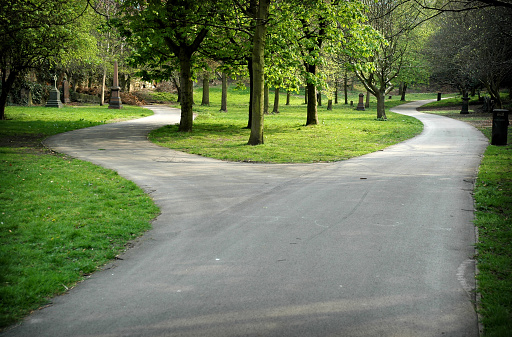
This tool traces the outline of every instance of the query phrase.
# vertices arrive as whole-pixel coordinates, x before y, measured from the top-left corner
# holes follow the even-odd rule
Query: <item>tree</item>
[[[265,42],[267,26],[267,22],[269,13],[269,0],[259,0],[257,10],[257,16],[255,20],[255,26],[252,50],[252,69],[254,78],[253,82],[254,86],[253,92],[252,113],[252,121],[250,137],[247,145],[259,145],[264,143],[263,131],[264,125],[264,115],[263,111],[264,89],[265,53]]]
[[[5,107],[8,95],[16,79],[30,69],[35,69],[49,63],[52,64],[61,59],[65,54],[75,50],[85,51],[83,46],[89,42],[84,36],[85,31],[88,33],[88,26],[85,30],[80,20],[88,7],[86,1],[69,1],[65,0],[39,1],[3,0],[0,5],[0,66],[1,72],[0,119],[5,119]]]
[[[135,60],[152,67],[165,65],[176,59],[179,65],[181,97],[180,95],[181,115],[179,131],[188,132],[192,131],[193,121],[193,66],[197,58],[197,54],[215,22],[219,19],[218,13],[228,10],[224,6],[226,2],[213,0],[197,2],[182,0],[175,0],[161,1],[128,0],[123,3],[121,15],[116,19],[116,25],[121,29],[124,36],[128,37],[135,48]]]
[[[385,97],[393,88],[392,82],[400,73],[404,60],[404,56],[408,46],[408,35],[413,28],[417,25],[418,19],[418,15],[413,12],[412,8],[404,5],[399,7],[397,2],[381,0],[377,2],[367,1],[367,15],[369,20],[369,24],[383,38],[377,39],[371,51],[365,50],[363,54],[351,50],[351,62],[355,73],[368,91],[377,98],[377,119],[386,119],[385,108]]]

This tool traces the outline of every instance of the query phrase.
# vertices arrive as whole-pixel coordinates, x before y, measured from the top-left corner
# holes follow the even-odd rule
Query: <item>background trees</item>
[[[58,61],[67,55],[86,54],[88,49],[95,48],[94,43],[88,36],[90,22],[82,20],[82,15],[87,12],[88,6],[86,0],[72,1],[59,0],[47,1],[32,0],[28,1],[14,0],[5,0],[0,3],[0,64],[1,74],[0,119],[4,119],[5,105],[7,101],[7,97],[16,79],[31,69],[39,68],[50,63]]]

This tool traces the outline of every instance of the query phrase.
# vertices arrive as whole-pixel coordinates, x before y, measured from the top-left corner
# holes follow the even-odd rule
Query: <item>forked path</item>
[[[418,112],[414,109],[425,101],[398,106],[395,111],[416,117],[425,124],[424,132],[418,137],[375,153],[336,163],[304,165],[271,165],[224,162],[181,153],[153,145],[145,139],[150,130],[179,120],[179,110],[154,106],[155,116],[75,131],[53,137],[46,142],[53,149],[113,169],[147,189],[163,212],[154,223],[154,228],[139,240],[137,244],[106,270],[96,273],[65,295],[54,298],[52,306],[35,312],[18,327],[6,332],[5,336],[198,336],[219,337],[242,336],[478,336],[477,318],[473,304],[475,231],[472,223],[473,211],[472,188],[481,156],[488,142],[480,132],[463,122]]]

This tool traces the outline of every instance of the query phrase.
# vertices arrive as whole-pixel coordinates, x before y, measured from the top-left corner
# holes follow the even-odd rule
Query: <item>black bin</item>
[[[492,134],[491,145],[507,145],[507,136],[509,121],[508,114],[509,116],[509,111],[504,109],[494,109],[493,112],[492,130]]]

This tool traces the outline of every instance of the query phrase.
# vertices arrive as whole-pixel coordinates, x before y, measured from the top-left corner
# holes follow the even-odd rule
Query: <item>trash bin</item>
[[[505,109],[494,109],[493,111],[492,130],[492,134],[491,145],[507,145],[507,134],[508,130],[507,130],[509,123],[509,119],[508,117],[509,111]]]

